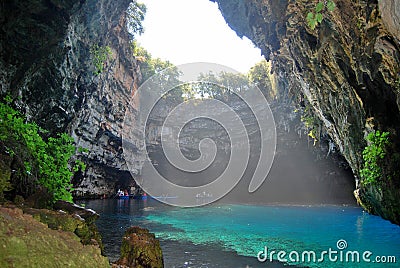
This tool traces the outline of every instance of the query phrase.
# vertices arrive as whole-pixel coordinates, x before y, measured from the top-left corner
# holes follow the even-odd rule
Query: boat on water
[[[127,190],[121,191],[123,190],[118,189],[116,196],[117,199],[128,199],[130,198],[129,194]]]
[[[134,194],[133,199],[140,200],[146,200],[147,198],[147,194],[145,193],[141,195],[135,195]]]

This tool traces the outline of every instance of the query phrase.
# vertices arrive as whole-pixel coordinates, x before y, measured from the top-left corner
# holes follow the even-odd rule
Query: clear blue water
[[[345,206],[281,206],[225,204],[218,204],[197,208],[172,208],[150,199],[145,201],[131,200],[99,200],[87,201],[86,206],[96,210],[102,215],[97,223],[103,236],[103,241],[106,247],[106,254],[114,261],[119,253],[119,246],[124,230],[131,225],[139,225],[148,229],[160,239],[166,267],[247,267],[267,267],[288,265],[314,267],[400,267],[400,227],[378,217],[367,214],[361,208]],[[269,257],[265,263],[257,261],[257,253],[267,247],[270,255],[272,250],[286,252],[286,263],[277,262],[271,263]],[[398,263],[373,263],[376,256],[395,256]],[[300,262],[303,251],[315,251],[316,261],[308,261],[305,254],[306,262]],[[337,256],[336,262],[330,260],[326,253],[323,262],[317,262],[322,252],[330,249],[338,253],[332,253],[332,259]],[[348,251],[358,251],[360,258],[360,263],[352,261],[351,255],[345,260]],[[293,251],[299,252],[299,262],[290,261],[288,254]],[[338,250],[337,241],[341,239],[346,241],[348,247]],[[366,250],[373,253],[367,258],[372,261],[368,263],[362,260],[362,255]],[[294,252],[291,259],[297,259]],[[277,261],[277,253],[273,258]],[[341,262],[340,253],[343,257]]]

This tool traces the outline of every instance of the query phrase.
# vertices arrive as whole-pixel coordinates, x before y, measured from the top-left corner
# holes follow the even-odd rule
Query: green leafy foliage
[[[34,123],[25,122],[24,117],[6,103],[0,103],[0,142],[2,149],[1,154],[12,158],[16,162],[21,164],[16,167],[18,169],[12,177],[12,183],[20,187],[33,188],[39,185],[46,188],[48,192],[52,193],[53,201],[60,200],[72,201],[72,197],[71,193],[72,187],[70,180],[73,174],[71,171],[77,168],[84,168],[83,162],[79,161],[74,163],[70,169],[70,161],[76,150],[72,137],[64,133],[60,134],[55,137],[51,137],[46,140],[42,138],[41,134],[47,133]],[[0,188],[3,191],[9,189],[3,185]],[[31,189],[25,189],[25,193],[33,190]]]
[[[90,48],[90,52],[92,57],[92,63],[95,69],[94,74],[99,75],[103,72],[104,68],[105,65],[111,54],[112,54],[111,49],[109,46],[98,46],[99,45],[94,45]]]
[[[130,4],[127,11],[128,31],[133,35],[136,33],[141,34],[144,32],[144,28],[142,23],[145,17],[145,16],[147,9],[145,5],[146,4],[135,2],[137,1],[134,1],[130,3]]]
[[[321,23],[323,19],[323,17],[321,13],[317,13],[315,14],[315,18],[317,22],[317,23]]]
[[[364,150],[363,153],[364,167],[360,170],[361,182],[363,185],[376,184],[383,175],[381,166],[385,157],[387,153],[387,148],[390,143],[389,138],[389,132],[374,131],[368,134],[366,138],[369,144]]]
[[[231,94],[235,93],[243,92],[248,90],[249,83],[249,79],[246,74],[239,73],[223,72],[217,73],[213,73],[212,72],[205,74],[201,74],[198,78],[199,81],[210,81],[207,83],[198,83],[193,85],[191,90],[195,92],[195,94],[204,98],[212,98],[222,100],[227,100]]]
[[[174,82],[178,81],[179,77],[179,72],[177,68],[169,61],[165,61],[159,58],[155,58],[145,49],[141,46],[134,40],[131,45],[134,56],[138,59],[142,76],[142,82],[144,82],[154,75],[157,74],[166,69],[169,68],[168,73],[165,73],[164,77],[160,78],[166,81],[170,80],[170,82]]]
[[[334,2],[332,1],[328,1],[327,4],[327,10],[330,12],[334,11],[334,10],[336,6]]]
[[[317,13],[321,12],[324,8],[325,7],[324,2],[320,2],[322,1],[318,2],[316,6],[315,7],[315,12]]]
[[[313,112],[313,108],[308,103],[305,108],[302,115],[301,116],[301,120],[304,124],[308,131],[308,137],[312,138],[314,147],[316,145],[319,139],[320,135],[321,122],[320,121],[314,114]]]
[[[306,20],[309,26],[313,31],[319,23],[320,24],[323,20],[323,14],[327,12],[333,12],[336,6],[335,3],[331,0],[327,0],[329,1],[319,1],[315,7],[314,12],[309,12],[306,17]]]
[[[277,98],[278,98],[278,94],[276,85],[275,84],[275,80],[272,74],[271,73],[271,64],[265,60],[263,60],[253,65],[255,66],[251,67],[247,75],[249,79],[249,81],[257,86],[263,93],[268,100],[269,101],[271,101]]]
[[[168,98],[169,101],[177,102],[179,103],[182,99],[182,88],[185,86],[175,86],[180,83],[179,80],[180,73],[177,67],[170,62],[169,61],[165,61],[159,58],[154,58],[147,50],[142,47],[134,40],[131,44],[131,48],[133,53],[139,64],[142,77],[139,84],[142,84],[151,78],[152,78],[150,82],[152,83],[151,90],[150,94],[154,94],[158,98],[161,93],[160,91],[164,89],[173,89],[168,92],[168,94],[163,95],[163,98]]]
[[[309,26],[312,30],[314,30],[317,24],[317,19],[316,21],[315,16],[313,12],[310,12],[308,13],[306,18]]]
[[[76,172],[80,170],[81,171],[87,170],[86,169],[86,164],[82,161],[80,159],[76,159],[75,161],[75,165],[73,167],[73,171]]]
[[[151,86],[152,91],[151,93],[157,94],[157,89],[174,88],[174,90],[169,91],[168,98],[172,98],[176,101],[181,101],[182,99],[205,98],[217,98],[215,99],[227,98],[231,92],[239,92],[247,89],[249,78],[244,74],[223,73],[216,74],[212,73],[202,74],[198,77],[199,81],[204,80],[209,82],[207,83],[180,83],[180,73],[178,68],[168,61],[165,61],[159,58],[153,58],[152,55],[135,41],[131,43],[133,53],[139,63],[142,76],[141,83],[143,83],[151,78],[151,83],[152,83],[158,86]],[[219,86],[221,85],[226,85],[226,87]]]

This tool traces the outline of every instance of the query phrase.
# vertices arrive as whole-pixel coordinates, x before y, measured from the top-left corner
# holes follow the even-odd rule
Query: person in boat
[[[124,192],[122,190],[118,189],[117,194],[119,196],[123,196],[124,194]]]
[[[125,188],[123,195],[125,196],[129,196],[129,194],[127,190]]]

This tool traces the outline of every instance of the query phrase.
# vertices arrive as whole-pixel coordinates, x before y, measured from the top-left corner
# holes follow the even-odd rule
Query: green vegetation
[[[44,187],[52,196],[51,202],[58,200],[72,201],[72,197],[71,193],[72,187],[70,180],[73,174],[72,170],[85,169],[84,163],[78,160],[74,162],[71,168],[69,166],[70,161],[76,150],[72,137],[64,133],[59,134],[55,137],[50,137],[46,140],[41,137],[47,132],[34,123],[26,122],[24,117],[10,106],[11,101],[10,98],[6,98],[6,103],[0,103],[0,153],[4,159],[10,159],[8,166],[8,170],[12,169],[16,170],[11,175],[0,178],[0,192],[10,190],[10,185],[20,194],[28,196],[37,190],[39,186]],[[2,172],[7,170],[7,164],[3,163]]]
[[[135,2],[137,1],[132,1],[134,2],[131,2],[128,8],[127,12],[128,30],[132,35],[136,33],[141,34],[144,32],[144,28],[142,22],[144,20],[147,9],[145,5],[146,4]]]
[[[175,101],[180,102],[182,99],[182,90],[186,86],[184,85],[176,87],[180,80],[179,79],[180,73],[177,67],[170,62],[169,61],[165,61],[159,58],[153,58],[151,54],[137,43],[135,40],[131,43],[133,53],[139,63],[142,76],[142,78],[139,83],[142,84],[146,81],[151,78],[151,82],[159,86],[152,87],[152,93],[158,95],[161,93],[156,91],[159,89],[174,89],[165,94],[163,97],[166,98],[168,97],[170,101]]]
[[[148,267],[159,268],[164,267],[163,261],[163,257],[162,252],[159,241],[156,239],[154,234],[145,229],[135,226],[127,229],[124,234],[120,250],[121,254],[120,259],[115,263],[119,267]]]
[[[332,0],[327,0],[329,1],[319,1],[315,7],[315,12],[309,12],[307,15],[306,19],[309,26],[312,30],[314,30],[318,24],[322,22],[323,18],[323,14],[327,12],[331,12],[335,9],[336,5],[335,4]]]
[[[387,148],[390,144],[389,137],[389,132],[382,132],[378,130],[377,131],[369,133],[366,139],[369,143],[367,147],[366,146],[363,152],[364,167],[360,170],[361,182],[363,185],[376,184],[383,175],[382,164],[385,157],[387,153]]]
[[[238,92],[246,90],[249,83],[249,79],[247,75],[238,73],[236,74],[224,72],[217,74],[212,73],[202,74],[198,77],[198,81],[208,81],[206,82],[202,82],[181,84],[179,79],[180,75],[178,68],[168,61],[165,61],[159,58],[153,58],[152,55],[135,41],[132,41],[132,52],[139,63],[142,76],[141,84],[151,78],[151,82],[159,86],[157,87],[152,87],[153,93],[158,94],[157,88],[162,89],[174,88],[169,93],[164,96],[171,98],[179,102],[185,99],[186,100],[196,98],[204,98],[227,99],[232,92]]]
[[[212,98],[222,100],[227,100],[232,93],[236,93],[243,92],[248,90],[249,81],[247,76],[245,74],[237,73],[221,72],[217,74],[211,73],[205,74],[201,74],[198,79],[200,81],[209,81],[209,83],[200,83],[193,85],[191,90],[195,92],[195,94],[199,95],[203,98]]]
[[[261,88],[265,93],[267,98],[272,99],[276,98],[277,93],[272,88],[270,78],[270,67],[268,62],[264,60],[257,64],[250,70],[248,74],[222,72],[217,74],[213,73],[200,74],[197,81],[208,81],[206,82],[201,82],[185,84],[181,84],[179,78],[180,74],[178,68],[168,61],[165,61],[159,58],[153,58],[152,55],[134,40],[131,44],[132,53],[139,63],[142,76],[141,83],[142,84],[153,76],[152,83],[160,84],[159,88],[168,88],[168,84],[174,85],[173,88],[175,89],[173,95],[175,100],[183,99],[204,98],[227,99],[233,92],[242,92],[248,90],[248,85],[253,83]],[[153,81],[156,77],[159,81]],[[180,84],[177,88],[174,86]],[[157,86],[152,89],[156,90]],[[162,76],[158,75],[162,73]]]
[[[111,54],[111,48],[108,46],[100,46],[96,45],[94,45],[90,48],[90,52],[92,57],[92,63],[95,69],[94,74],[99,75],[103,72],[104,68],[105,65]]]
[[[308,136],[313,139],[313,143],[314,147],[317,144],[320,134],[321,123],[319,119],[314,115],[313,110],[313,109],[310,104],[307,104],[301,116],[301,120],[304,124],[305,126],[308,130]]]
[[[142,47],[135,41],[131,43],[133,54],[137,59],[139,61],[142,77],[141,81],[144,82],[154,75],[157,74],[166,69],[169,68],[168,74],[165,75],[165,79],[170,80],[179,79],[179,74],[178,70],[171,62],[163,60],[159,58],[154,58],[147,50]]]
[[[198,77],[198,81],[206,80],[210,83],[200,83],[183,84],[176,88],[175,85],[180,84],[179,79],[180,74],[178,68],[168,61],[165,61],[159,58],[153,58],[151,54],[145,49],[139,45],[136,41],[132,41],[132,53],[139,62],[142,76],[141,84],[153,76],[153,83],[159,84],[161,88],[168,88],[167,84],[172,84],[176,90],[173,94],[176,101],[180,98],[186,99],[197,98],[212,98],[221,99],[226,98],[233,92],[238,92],[246,90],[249,83],[249,78],[247,74],[236,73],[236,74],[224,72],[217,74],[212,73],[202,74]],[[254,67],[254,78],[255,76],[255,72],[259,72],[260,74],[265,71],[267,75],[269,72],[264,65],[267,61],[260,63],[260,68]],[[157,74],[156,78],[160,81],[154,81],[156,73]],[[262,80],[260,76],[258,80]],[[158,75],[162,73],[162,76]]]
[[[248,76],[249,80],[257,86],[264,94],[269,101],[271,101],[277,98],[278,94],[277,89],[274,83],[275,81],[272,75],[271,74],[271,68],[270,63],[265,60],[263,60],[258,63],[255,64],[250,70],[248,74]]]

